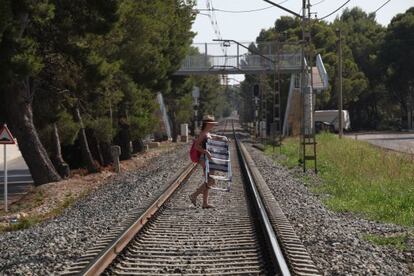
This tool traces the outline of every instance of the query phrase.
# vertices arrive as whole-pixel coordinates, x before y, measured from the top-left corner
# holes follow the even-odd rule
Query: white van
[[[334,129],[337,133],[339,130],[338,110],[316,110],[314,114],[314,118],[315,124],[320,123],[327,123],[334,126]],[[342,113],[342,125],[344,130],[348,130],[351,128],[351,124],[350,120],[349,113],[347,110],[343,110]]]

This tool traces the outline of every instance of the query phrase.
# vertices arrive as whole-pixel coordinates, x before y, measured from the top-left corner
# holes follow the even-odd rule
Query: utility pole
[[[278,35],[276,42],[276,53],[277,61],[274,65],[275,73],[274,83],[273,104],[273,112],[272,116],[273,116],[272,126],[273,144],[273,153],[275,150],[275,146],[279,146],[280,154],[282,153],[282,132],[281,109],[281,76],[280,72],[281,62],[281,51],[282,37]]]
[[[193,104],[193,133],[192,133],[195,137],[198,127],[198,110],[199,106],[200,88],[198,87],[194,87],[192,92]]]
[[[306,66],[305,61],[305,50],[307,42],[306,41],[306,0],[302,0],[302,9],[301,22],[302,36],[301,59],[301,68],[300,87],[301,91],[300,95],[301,119],[300,126],[301,124],[301,130],[299,142],[299,163],[302,163],[304,172],[306,169],[306,161],[305,157],[306,153],[305,134],[306,125],[305,118],[305,100],[304,102],[306,83],[306,73],[307,71],[305,67]]]
[[[259,133],[258,129],[259,124],[258,119],[259,121],[259,89],[260,89],[258,84],[255,84],[253,87],[254,106],[254,134],[255,140],[258,136],[258,132]]]
[[[306,170],[306,160],[314,160],[315,172],[317,172],[316,151],[316,140],[313,121],[313,99],[312,95],[313,91],[312,87],[313,83],[309,82],[312,78],[312,65],[311,61],[312,57],[310,57],[307,65],[305,62],[305,56],[308,48],[310,56],[312,56],[310,44],[311,37],[310,33],[311,5],[309,0],[302,0],[302,8],[301,15],[280,5],[269,0],[262,0],[287,12],[288,12],[296,17],[301,19],[302,38],[301,57],[301,74],[300,83],[301,95],[300,99],[301,113],[301,131],[298,151],[299,155],[299,163],[301,163],[305,172]],[[306,145],[313,146],[313,154],[309,155],[306,150]],[[305,103],[305,96],[307,102]]]
[[[340,29],[336,29],[337,39],[337,45],[338,65],[338,84],[337,88],[338,94],[337,92],[338,98],[338,118],[339,138],[341,139],[343,135],[343,105],[342,84],[342,72],[343,74],[342,67],[342,42],[341,33]]]

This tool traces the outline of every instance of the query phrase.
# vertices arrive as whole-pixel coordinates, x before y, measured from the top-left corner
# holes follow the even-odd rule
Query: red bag
[[[198,162],[200,158],[201,154],[197,149],[196,151],[195,144],[196,140],[194,140],[190,150],[190,157],[192,161],[192,162],[197,163],[198,163]]]

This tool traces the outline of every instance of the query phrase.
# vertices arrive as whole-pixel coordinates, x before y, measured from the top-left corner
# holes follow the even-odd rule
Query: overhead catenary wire
[[[257,12],[265,10],[272,8],[274,8],[274,6],[270,6],[266,7],[257,9],[245,10],[226,10],[214,8],[210,9],[198,9],[198,11],[211,11],[211,10],[220,12],[231,13],[248,13]],[[285,0],[283,1],[277,4],[282,4],[290,0]]]
[[[266,10],[272,8],[273,8],[273,6],[269,6],[264,8],[249,10],[228,10],[216,9],[215,7],[214,11],[230,13],[248,13],[261,11]],[[198,9],[198,11],[211,11],[211,9]]]
[[[388,0],[373,12],[375,14],[376,13],[391,1],[392,0]]]
[[[329,17],[334,14],[350,2],[352,0],[347,0],[346,2],[332,12],[318,19],[318,20],[322,20],[327,18],[328,17]]]
[[[311,6],[315,6],[320,4],[326,1],[324,0],[322,0],[315,3],[312,3]]]
[[[215,34],[217,38],[221,40],[222,38],[219,26],[218,25],[217,19],[216,16],[215,11],[212,0],[206,0],[206,6],[210,16],[209,16],[211,24],[213,28]],[[224,55],[227,55],[227,49],[221,45],[221,49]]]

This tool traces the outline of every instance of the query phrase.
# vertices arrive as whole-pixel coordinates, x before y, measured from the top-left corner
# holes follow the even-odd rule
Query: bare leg
[[[202,207],[205,208],[211,208],[215,207],[209,204],[208,205],[209,188],[215,184],[215,183],[214,179],[210,178],[208,178],[208,183],[204,183],[199,186],[196,191],[189,196],[191,201],[195,206],[198,195],[203,194],[203,202]],[[202,160],[201,159],[199,164],[200,164],[203,170],[203,174],[205,178],[205,162]]]
[[[195,192],[190,195],[190,199],[193,204],[196,205],[196,202],[198,195],[202,194],[207,188],[207,183],[204,183],[200,185]],[[202,168],[204,177],[205,177],[205,162],[202,160],[201,159],[199,163]]]
[[[208,203],[209,191],[210,187],[214,185],[215,183],[213,179],[209,177],[208,182],[209,183],[205,183],[203,194],[203,203],[202,207],[205,208],[212,208],[215,206],[213,206]]]
[[[203,202],[202,206],[204,207],[208,205],[209,187],[208,189],[207,183],[203,183],[205,184],[203,192]]]
[[[197,198],[197,196],[203,193],[204,193],[204,192],[206,188],[206,183],[204,183],[200,185],[195,192],[191,194],[194,198]]]

